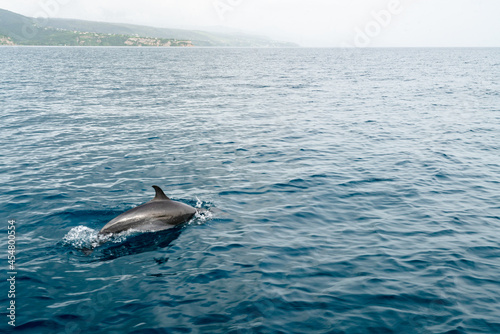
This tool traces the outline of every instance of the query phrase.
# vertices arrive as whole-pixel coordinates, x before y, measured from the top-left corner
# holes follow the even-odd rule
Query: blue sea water
[[[1,233],[0,332],[9,332],[8,306],[7,229],[9,219],[16,221],[16,333],[500,333],[500,49],[297,49],[4,47],[0,49],[0,191]],[[100,228],[117,215],[154,197],[153,184],[161,186],[170,198],[209,210],[180,228],[162,233],[121,234],[88,253]]]

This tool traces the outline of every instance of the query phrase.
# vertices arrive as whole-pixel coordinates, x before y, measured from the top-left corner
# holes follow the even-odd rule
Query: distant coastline
[[[243,34],[218,33],[212,32],[177,29],[159,28],[127,24],[99,22],[68,19],[58,19],[54,18],[40,19],[28,17],[9,11],[0,9],[0,45],[13,46],[17,45],[42,46],[135,46],[168,47],[218,46],[241,47],[294,47],[299,45],[291,43],[274,41],[266,37]]]
[[[89,32],[67,31],[59,31],[59,33],[52,33],[50,37],[40,41],[29,41],[17,43],[10,37],[6,36],[0,36],[0,45],[16,46],[17,45],[44,46],[149,46],[168,47],[172,46],[189,47],[194,46],[192,42],[188,40],[165,39],[159,38],[119,35],[97,33]]]
[[[10,36],[0,36],[0,45],[7,46],[25,45],[28,46],[145,46],[168,47],[190,47],[194,46],[192,42],[188,40],[165,39],[161,38],[145,37],[97,33],[89,32],[67,31],[62,30],[55,33],[53,31],[49,37],[39,41],[23,41],[17,44]]]

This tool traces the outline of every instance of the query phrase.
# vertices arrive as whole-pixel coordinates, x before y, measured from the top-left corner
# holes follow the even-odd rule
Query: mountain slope
[[[4,10],[0,10],[0,45],[58,45],[81,46],[192,46],[191,41],[150,37],[139,37],[135,35],[100,33],[93,32],[63,29],[51,26],[49,22],[41,22],[45,24],[42,26],[37,20]]]
[[[39,20],[38,25],[36,19],[27,17],[8,11],[0,9],[0,34],[9,37],[15,44],[32,45],[135,45],[133,41],[139,37],[147,38],[148,43],[139,45],[206,46],[247,46],[264,47],[297,46],[291,43],[276,42],[264,37],[241,34],[226,34],[178,29],[158,28],[146,26],[67,19],[49,19],[45,21]],[[82,39],[86,41],[92,41],[87,44],[81,44]],[[0,45],[2,40],[0,36]]]

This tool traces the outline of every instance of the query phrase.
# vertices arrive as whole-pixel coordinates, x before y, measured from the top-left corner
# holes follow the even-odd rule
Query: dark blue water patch
[[[53,213],[47,217],[57,217],[64,220],[67,219],[67,220],[78,221],[79,218],[83,221],[87,221],[97,219],[101,220],[110,217],[118,215],[124,211],[119,211],[110,209],[108,210],[70,210],[61,212]]]
[[[305,179],[299,178],[290,180],[285,183],[278,183],[270,185],[263,186],[258,188],[251,191],[248,191],[244,189],[241,190],[225,191],[220,192],[219,195],[222,196],[230,195],[236,193],[246,194],[251,195],[256,195],[270,193],[294,193],[309,189],[316,185],[326,183],[321,179],[328,178],[323,175],[314,175]]]
[[[340,184],[340,186],[353,187],[351,186],[362,185],[363,183],[382,182],[390,182],[394,181],[393,179],[377,178],[368,178],[370,179],[360,180],[356,180],[350,181]]]
[[[231,250],[232,249],[239,248],[243,248],[244,246],[240,244],[236,244],[230,244],[226,246],[223,247],[219,246],[212,247],[210,250],[212,252],[226,252]]]
[[[56,318],[64,322],[70,321],[81,320],[81,316],[70,314],[59,314],[61,315],[56,315]]]
[[[488,259],[494,259],[499,257],[500,255],[500,249],[496,247],[492,246],[479,246],[475,247],[471,247],[467,248],[467,251],[481,258]]]
[[[189,328],[183,327],[169,327],[165,328],[160,328],[162,329],[154,328],[148,328],[139,330],[135,330],[129,333],[138,334],[150,334],[148,333],[157,334],[180,333],[190,333],[193,331]]]
[[[16,325],[15,330],[23,333],[37,332],[42,334],[45,333],[52,333],[63,332],[65,328],[64,324],[48,319],[35,319],[22,324]]]

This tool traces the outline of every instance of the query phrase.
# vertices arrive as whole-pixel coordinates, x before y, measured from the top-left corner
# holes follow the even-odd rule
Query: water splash
[[[82,249],[95,248],[98,244],[99,235],[98,237],[98,231],[88,227],[80,225],[72,228],[68,233],[64,236],[62,241],[63,245],[67,245],[72,247],[76,249]]]
[[[197,209],[194,218],[191,223],[197,224],[200,225],[213,218],[213,213],[211,212],[209,207],[208,207],[206,202],[204,202],[196,196],[196,200],[197,200],[195,207]]]
[[[194,221],[195,222],[200,225],[213,218],[213,215],[211,211],[207,210],[203,210],[201,211],[197,211],[194,217],[195,218]]]
[[[63,245],[69,246],[78,250],[86,250],[93,249],[107,242],[118,243],[125,241],[127,237],[138,232],[131,230],[116,234],[100,235],[98,230],[93,229],[85,226],[80,225],[75,227],[74,227],[63,237],[62,242]]]
[[[198,208],[202,208],[203,201],[201,200],[196,196],[197,203],[196,201],[196,203],[195,208],[200,209]]]

